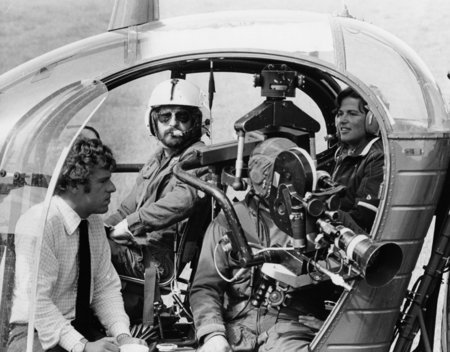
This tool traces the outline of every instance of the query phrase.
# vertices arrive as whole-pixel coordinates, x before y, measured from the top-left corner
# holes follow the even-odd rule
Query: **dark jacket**
[[[335,155],[336,164],[332,176],[333,181],[346,186],[346,191],[341,197],[341,210],[350,216],[358,226],[369,234],[374,221],[380,200],[380,186],[383,181],[384,173],[384,160],[383,145],[380,138],[376,137],[367,144],[352,153],[343,146],[339,147]],[[347,224],[344,221],[344,225],[351,227]]]
[[[159,148],[141,170],[131,191],[123,201],[118,209],[106,220],[106,224],[114,226],[126,217],[130,231],[135,234],[151,233],[151,241],[162,241],[170,243],[178,230],[179,222],[189,217],[198,199],[197,190],[176,178],[173,174],[173,167],[179,162],[186,160],[192,156],[194,149],[204,145],[202,142],[196,142],[179,155],[174,155],[169,158],[165,158],[163,149]],[[196,174],[201,172],[196,170]]]

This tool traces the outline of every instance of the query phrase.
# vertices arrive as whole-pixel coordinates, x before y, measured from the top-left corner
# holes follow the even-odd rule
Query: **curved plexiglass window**
[[[16,124],[4,138],[5,142],[1,151],[0,204],[0,288],[1,296],[0,305],[1,333],[0,350],[5,346],[8,335],[7,331],[9,322],[28,320],[33,333],[34,297],[41,240],[48,202],[52,194],[63,162],[72,142],[83,129],[84,123],[104,100],[107,91],[104,85],[100,83],[85,84],[77,82],[57,92],[35,106],[23,116],[15,116]],[[20,218],[31,208],[39,203],[45,203],[41,215],[41,227],[25,231],[16,226]],[[27,222],[23,217],[21,223]]]
[[[306,55],[331,63],[335,62],[334,45],[328,16],[306,12],[292,11],[257,10],[253,11],[226,12],[174,18],[103,34],[70,44],[30,61],[5,74],[0,77],[0,119],[2,126],[0,133],[0,144],[4,135],[15,123],[14,116],[23,115],[36,104],[63,87],[77,80],[91,80],[109,73],[116,72],[135,64],[159,59],[165,56],[172,57],[188,52],[214,52],[232,49],[242,52],[273,52],[288,53],[294,57]]]
[[[328,17],[321,14],[295,11],[254,10],[252,11],[220,12],[168,19],[142,26],[139,36],[140,52],[143,59],[187,52],[221,51],[233,49],[239,51],[285,52],[295,55],[301,54],[315,57],[334,64],[334,45]]]
[[[2,127],[0,131],[0,145],[16,123],[17,119],[53,95],[67,89],[74,82],[85,80],[89,82],[105,71],[119,70],[127,59],[124,53],[124,35],[116,33],[106,33],[98,36],[71,44],[34,59],[0,76],[0,122]]]
[[[362,22],[348,19],[341,19],[341,23],[344,42],[346,65],[347,70],[368,85],[378,97],[379,103],[385,106],[391,119],[393,130],[397,132],[448,131],[448,119],[439,90],[429,71],[418,56],[403,43],[386,32]]]

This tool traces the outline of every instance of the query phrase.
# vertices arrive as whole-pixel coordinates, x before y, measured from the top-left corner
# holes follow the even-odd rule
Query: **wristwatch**
[[[78,343],[74,345],[71,352],[84,352],[86,344],[88,341],[87,339],[83,338]]]

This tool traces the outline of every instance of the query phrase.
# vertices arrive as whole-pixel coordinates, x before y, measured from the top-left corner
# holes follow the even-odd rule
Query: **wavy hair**
[[[79,185],[84,185],[86,193],[90,191],[89,177],[93,168],[97,166],[103,169],[111,171],[115,168],[116,162],[113,156],[111,149],[105,145],[98,139],[79,138],[75,142],[64,163],[56,188],[56,193],[59,194],[64,193],[70,187],[75,187]]]
[[[359,99],[358,107],[361,113],[367,113],[369,110],[365,101],[353,88],[349,87],[347,87],[338,94],[336,98],[335,105],[335,114],[337,113],[344,99],[350,97],[350,98]]]

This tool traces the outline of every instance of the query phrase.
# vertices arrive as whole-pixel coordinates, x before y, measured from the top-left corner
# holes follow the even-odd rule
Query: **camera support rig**
[[[261,95],[266,97],[266,100],[236,121],[234,127],[238,137],[238,151],[236,162],[235,179],[232,186],[236,190],[241,190],[245,189],[242,179],[244,142],[246,133],[257,130],[270,137],[275,134],[282,135],[284,132],[283,127],[285,127],[296,130],[306,131],[309,135],[310,141],[309,145],[310,153],[315,161],[315,133],[320,130],[320,124],[314,119],[304,112],[291,101],[286,99],[286,97],[295,97],[295,92],[296,88],[301,88],[304,83],[304,77],[300,75],[295,71],[291,70],[285,65],[278,66],[272,65],[268,65],[258,74],[254,76],[254,87],[261,86]]]
[[[273,220],[278,227],[292,237],[292,246],[280,248],[266,248],[253,253],[246,239],[238,217],[231,202],[219,188],[192,175],[186,171],[207,165],[201,163],[202,153],[207,151],[197,150],[195,156],[174,166],[174,174],[181,180],[213,197],[222,209],[230,228],[229,239],[231,250],[235,253],[241,267],[245,268],[266,263],[278,263],[292,272],[288,275],[272,270],[272,278],[279,281],[281,277],[308,275],[313,271],[325,274],[336,284],[350,291],[351,287],[344,280],[363,276],[369,285],[376,287],[385,285],[397,274],[402,261],[402,251],[396,243],[376,243],[364,234],[355,234],[352,230],[341,225],[336,217],[336,211],[339,206],[336,195],[343,190],[343,186],[334,184],[321,173],[321,178],[315,186],[314,177],[318,174],[311,159],[306,157],[307,152],[298,148],[281,152],[275,159],[274,175],[269,198],[269,207]],[[325,259],[330,267],[340,267],[339,272],[333,272],[318,262]],[[348,270],[346,274],[340,273],[345,266]],[[289,285],[296,287],[290,280]]]
[[[197,149],[195,157],[177,164],[174,168],[174,173],[179,179],[211,196],[221,208],[229,225],[230,232],[228,236],[230,247],[243,269],[262,264],[262,273],[278,284],[300,287],[306,285],[302,277],[312,277],[314,272],[318,278],[311,281],[328,280],[323,274],[336,284],[350,291],[352,287],[345,281],[359,277],[364,277],[369,285],[376,287],[384,285],[392,279],[399,269],[402,261],[402,251],[396,243],[376,243],[365,234],[356,234],[350,229],[343,226],[338,220],[338,212],[340,205],[338,194],[346,188],[332,182],[326,172],[316,170],[315,142],[314,134],[320,130],[319,123],[285,98],[295,96],[295,89],[303,85],[303,78],[284,65],[277,67],[269,65],[260,74],[255,76],[255,86],[260,86],[267,100],[234,123],[238,135],[235,179],[229,181],[235,190],[243,190],[242,172],[244,167],[244,153],[248,155],[246,151],[245,134],[251,131],[257,131],[268,137],[284,135],[295,139],[295,132],[301,132],[309,138],[309,151],[304,148],[294,148],[279,153],[275,160],[271,188],[268,202],[271,217],[279,228],[292,237],[291,245],[281,248],[272,247],[260,249],[254,253],[246,239],[238,217],[231,202],[219,187],[191,175],[187,170],[214,165],[222,162],[220,155],[229,155],[213,146]],[[212,158],[209,154],[213,154],[217,157]],[[274,264],[269,267],[267,263]]]

